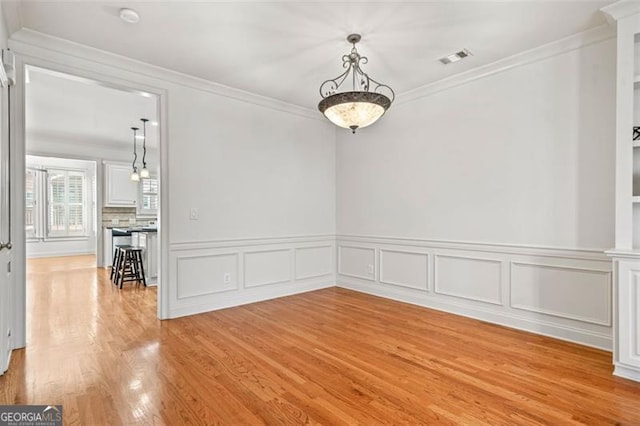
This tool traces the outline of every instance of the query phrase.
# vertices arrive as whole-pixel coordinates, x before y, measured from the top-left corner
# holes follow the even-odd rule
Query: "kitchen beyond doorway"
[[[159,236],[160,192],[160,141],[159,110],[160,96],[123,85],[98,81],[79,69],[77,75],[25,64],[19,63],[25,79],[18,81],[17,90],[24,90],[24,106],[16,105],[13,110],[18,115],[24,110],[24,133],[18,131],[13,149],[16,155],[34,155],[96,162],[95,179],[88,184],[94,189],[93,205],[96,211],[95,228],[96,248],[93,252],[93,259],[98,267],[104,267],[104,241],[105,217],[111,224],[110,216],[123,214],[122,208],[126,208],[125,226],[155,226]],[[151,121],[147,133],[147,150],[146,161],[150,174],[148,182],[154,183],[143,188],[145,181],[134,185],[135,191],[128,190],[133,200],[155,200],[151,204],[147,202],[145,211],[141,211],[136,204],[124,207],[113,204],[113,191],[109,191],[109,187],[118,189],[132,185],[127,181],[132,167],[133,143],[130,137],[130,127],[137,125],[142,117]],[[24,323],[16,327],[16,348],[26,345],[25,324],[30,315],[27,310],[26,299],[27,262],[25,258],[14,259],[16,281],[22,288],[16,293],[17,323],[24,317]],[[160,238],[155,250],[150,255],[160,270]],[[18,169],[15,178],[18,190],[25,184],[24,178]],[[18,241],[18,246],[27,247],[27,229],[24,233],[22,241]],[[52,253],[52,258],[63,265],[69,261]],[[25,218],[25,212],[18,204],[17,215]],[[115,170],[121,173],[111,173]]]

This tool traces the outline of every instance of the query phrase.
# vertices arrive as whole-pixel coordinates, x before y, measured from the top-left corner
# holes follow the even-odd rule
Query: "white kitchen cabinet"
[[[135,182],[130,179],[132,168],[131,164],[125,163],[104,162],[104,207],[136,207],[138,195],[138,182]]]

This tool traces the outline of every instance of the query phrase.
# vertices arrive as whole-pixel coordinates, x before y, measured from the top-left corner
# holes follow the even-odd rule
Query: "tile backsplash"
[[[125,227],[132,226],[148,225],[150,221],[154,221],[157,220],[148,218],[140,219],[136,217],[136,207],[103,207],[102,212],[102,227],[121,226]]]

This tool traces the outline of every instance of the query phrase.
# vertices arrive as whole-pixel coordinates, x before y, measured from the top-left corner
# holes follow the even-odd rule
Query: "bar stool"
[[[127,245],[116,245],[114,251],[112,263],[111,270],[110,278],[113,283],[117,285],[118,281],[119,275],[118,275],[121,264],[123,260],[122,256],[121,248],[129,248],[133,246]]]
[[[142,282],[145,287],[147,286],[143,263],[142,260],[142,248],[131,246],[118,246],[118,261],[116,273],[116,284],[122,290],[124,282],[132,282],[134,281],[138,283]]]

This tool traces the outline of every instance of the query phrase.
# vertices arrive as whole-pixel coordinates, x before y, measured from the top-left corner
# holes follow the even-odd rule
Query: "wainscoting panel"
[[[339,245],[338,252],[338,274],[346,276],[371,281],[375,280],[375,249],[361,246]]]
[[[403,238],[338,235],[336,239],[339,261],[336,280],[338,286],[508,326],[604,349],[610,350],[612,339],[612,263],[603,252],[592,250],[579,250],[424,240]],[[367,273],[371,263],[378,275]]]
[[[167,281],[173,290],[169,300],[169,313],[172,318],[226,308],[328,287],[335,286],[335,261],[336,245],[334,235],[315,236],[207,241],[181,242],[170,245],[170,274]]]
[[[295,249],[295,279],[300,280],[320,277],[333,275],[333,247],[329,245],[305,247]]]
[[[457,297],[499,305],[503,304],[501,298],[501,261],[478,258],[441,255],[435,255],[435,292],[439,294]]]
[[[385,249],[380,249],[380,283],[412,288],[420,290],[428,290],[429,286],[428,277],[429,269],[428,265],[429,259],[428,253],[424,253],[412,251],[405,251]]]
[[[177,258],[177,272],[178,278],[177,285],[178,299],[184,299],[218,293],[226,291],[238,289],[239,276],[239,255],[236,251],[235,253],[193,255],[181,256]],[[228,274],[228,282],[225,282],[225,275]],[[202,281],[203,276],[208,278]]]
[[[610,326],[612,319],[611,304],[612,290],[612,279],[610,271],[561,266],[515,262],[511,262],[511,304],[513,308],[526,310],[603,325]]]
[[[245,276],[244,286],[248,288],[252,287],[282,283],[291,281],[292,250],[288,249],[274,249],[272,250],[267,250],[248,252],[244,254],[244,278]]]

